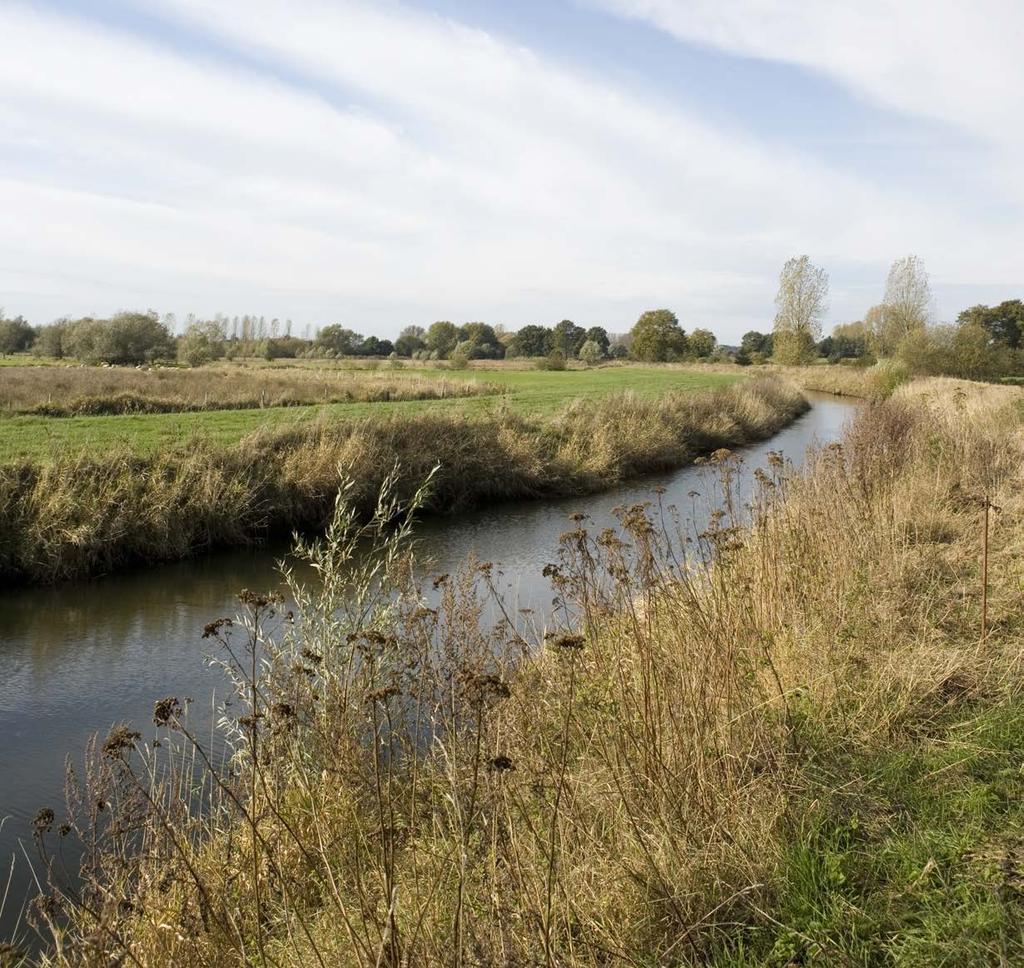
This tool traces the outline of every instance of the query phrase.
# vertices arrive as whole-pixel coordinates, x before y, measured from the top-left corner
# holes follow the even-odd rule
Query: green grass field
[[[57,454],[89,449],[101,450],[126,441],[141,452],[151,452],[196,434],[229,445],[256,429],[318,419],[356,419],[371,415],[421,412],[431,408],[457,408],[466,413],[481,413],[507,406],[522,412],[548,414],[576,398],[595,398],[626,390],[650,397],[670,391],[710,389],[739,381],[743,376],[692,369],[632,365],[583,370],[551,371],[493,368],[459,371],[430,368],[396,370],[394,375],[473,380],[504,386],[503,394],[459,399],[341,404],[189,413],[72,417],[11,416],[0,418],[0,462],[46,459]]]

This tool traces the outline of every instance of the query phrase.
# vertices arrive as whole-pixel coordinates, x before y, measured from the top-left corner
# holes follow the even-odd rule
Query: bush
[[[547,356],[537,360],[535,365],[538,370],[545,370],[560,371],[566,369],[566,361],[565,356],[562,351],[557,349],[551,351]]]
[[[888,360],[877,364],[868,371],[873,381],[878,396],[887,397],[900,385],[908,380],[910,376],[908,369],[903,363],[893,360]]]
[[[598,343],[592,340],[586,340],[580,349],[579,354],[579,358],[588,366],[593,366],[600,362],[603,357],[602,348]]]
[[[773,357],[775,362],[785,365],[805,365],[814,361],[817,357],[817,350],[815,342],[810,333],[804,330],[778,332],[774,334],[773,345]]]
[[[0,355],[6,355],[26,351],[32,343],[35,335],[33,328],[20,316],[12,319],[5,319],[0,312]]]
[[[178,359],[190,366],[195,367],[209,363],[224,356],[225,351],[220,332],[214,324],[194,323],[188,327],[185,333],[178,341]]]
[[[168,327],[160,322],[155,313],[122,312],[108,319],[85,318],[69,323],[62,339],[62,353],[91,363],[134,364],[175,359],[177,348]]]

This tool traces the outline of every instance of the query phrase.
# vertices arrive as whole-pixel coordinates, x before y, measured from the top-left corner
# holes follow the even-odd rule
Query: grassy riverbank
[[[353,498],[361,514],[371,509],[381,481],[397,460],[407,481],[419,481],[436,462],[441,464],[430,509],[449,512],[475,504],[507,499],[590,492],[609,487],[632,475],[681,465],[719,446],[733,446],[772,435],[807,407],[797,390],[778,381],[762,380],[714,391],[623,394],[594,391],[549,414],[545,399],[483,412],[464,409],[484,398],[461,399],[446,407],[413,404],[423,409],[377,409],[404,405],[370,404],[366,415],[345,420],[317,419],[264,427],[233,444],[208,436],[183,440],[152,453],[140,452],[130,442],[95,455],[88,449],[42,460],[0,464],[0,577],[46,581],[102,573],[127,564],[177,559],[212,546],[241,545],[273,531],[324,525],[343,473],[355,478]],[[95,418],[152,420],[167,416]]]
[[[724,490],[723,511],[689,546],[668,541],[661,509],[623,508],[624,536],[586,534],[584,521],[570,527],[552,575],[554,594],[579,612],[579,623],[530,644],[510,624],[489,632],[480,622],[488,569],[442,579],[436,608],[418,601],[384,525],[353,535],[340,524],[311,555],[325,579],[324,589],[295,589],[299,620],[275,635],[270,603],[248,595],[246,627],[210,626],[207,633],[231,646],[239,688],[236,775],[207,783],[213,802],[204,816],[182,804],[175,776],[155,786],[130,730],[115,730],[96,751],[89,792],[73,822],[89,838],[95,795],[118,807],[103,814],[81,904],[55,897],[42,906],[45,921],[62,908],[72,914],[57,964],[120,958],[142,965],[443,965],[980,965],[1017,963],[1024,955],[1024,744],[1019,577],[1024,560],[1020,393],[933,379],[903,388],[889,401],[866,409],[846,437],[793,476],[780,466],[760,478],[749,528],[739,518],[734,458],[720,452],[707,468]],[[985,497],[994,504],[985,613],[980,576],[981,524]],[[179,705],[168,699],[155,710],[160,730],[192,740]],[[371,544],[387,563],[382,572],[350,568],[352,551]],[[345,592],[379,587],[385,593],[339,610]],[[261,672],[249,664],[246,643],[258,642],[271,662]],[[687,564],[713,551],[711,572]]]
[[[27,368],[8,367],[0,377],[0,464],[22,461],[45,462],[77,453],[101,453],[116,447],[146,454],[177,445],[185,438],[201,437],[218,446],[230,446],[259,430],[302,426],[316,421],[362,420],[368,417],[402,417],[440,411],[474,416],[508,409],[522,415],[550,415],[577,399],[597,400],[617,393],[631,392],[644,397],[722,388],[742,380],[741,375],[694,368],[621,365],[563,371],[542,371],[501,364],[455,371],[436,367],[403,368],[300,364],[223,364],[194,371],[172,369],[143,372],[136,369],[56,366]]]

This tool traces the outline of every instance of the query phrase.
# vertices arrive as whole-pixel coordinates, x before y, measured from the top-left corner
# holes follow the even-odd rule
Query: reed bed
[[[909,379],[909,374],[898,361],[884,360],[869,367],[838,365],[781,366],[771,365],[770,370],[795,383],[803,389],[874,400],[884,399],[893,393],[896,388]]]
[[[102,455],[68,455],[49,462],[25,462],[0,466],[0,577],[46,581],[104,573],[130,563],[179,559],[209,547],[247,544],[275,532],[322,527],[328,522],[340,481],[350,476],[355,482],[352,498],[361,514],[372,512],[383,477],[397,461],[405,471],[404,487],[412,487],[438,462],[441,466],[426,510],[450,513],[475,504],[511,499],[593,492],[640,473],[679,466],[718,446],[734,446],[771,435],[806,409],[807,403],[795,388],[768,379],[709,393],[679,393],[649,400],[627,393],[572,406],[551,418],[504,411],[479,416],[455,412],[428,412],[332,423],[320,421],[258,431],[231,447],[217,447],[199,437],[155,455],[139,455],[127,447]]]
[[[6,367],[0,377],[0,413],[63,417],[72,416],[185,412],[313,405],[335,403],[428,400],[496,394],[502,389],[484,382],[430,377],[387,370],[374,371],[320,367],[262,367],[222,365],[197,369],[64,366]]]
[[[721,450],[706,463],[720,503],[706,531],[677,530],[659,503],[622,509],[619,529],[592,534],[583,519],[571,521],[550,574],[558,623],[533,637],[512,614],[494,625],[482,617],[494,594],[486,562],[434,581],[435,597],[425,598],[405,542],[429,491],[404,495],[397,474],[382,480],[376,512],[361,526],[356,483],[342,491],[325,538],[298,547],[320,578],[305,587],[289,575],[291,606],[246,592],[240,620],[212,622],[205,632],[236,684],[222,727],[235,752],[229,771],[218,768],[190,728],[185,703],[169,696],[154,709],[159,745],[123,725],[94,746],[86,776],[74,780],[66,827],[45,810],[36,822],[42,856],[52,857],[54,837],[81,836],[88,848],[81,891],[52,890],[36,905],[35,922],[51,941],[47,964],[395,966],[933,964],[957,950],[972,965],[1001,950],[1012,964],[1021,953],[1019,909],[1011,902],[975,920],[945,866],[928,896],[945,905],[944,933],[922,934],[919,901],[937,864],[984,864],[958,842],[948,861],[934,838],[925,842],[933,857],[925,871],[873,853],[872,840],[911,822],[910,760],[900,760],[904,802],[882,809],[878,780],[856,757],[948,745],[942,717],[969,713],[975,753],[921,777],[928,791],[987,766],[1002,776],[995,737],[980,738],[977,704],[1019,697],[1022,642],[1014,576],[1023,562],[1020,399],[930,381],[866,409],[841,444],[825,448],[798,476],[776,459],[746,506],[739,502],[736,455]],[[991,634],[979,639],[978,487],[1005,510],[992,542]],[[857,862],[865,878],[887,871],[877,923],[841,866]],[[822,830],[838,801],[845,855],[824,854]],[[813,896],[801,905],[791,901],[802,876]]]

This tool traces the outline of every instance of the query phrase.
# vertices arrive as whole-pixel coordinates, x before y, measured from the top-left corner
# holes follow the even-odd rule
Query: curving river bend
[[[23,905],[34,883],[24,852],[34,859],[30,822],[40,807],[49,806],[61,817],[66,754],[79,755],[93,732],[104,734],[115,721],[133,721],[146,735],[155,700],[170,694],[195,699],[193,717],[211,709],[214,695],[223,691],[223,679],[203,661],[208,644],[199,638],[206,622],[237,611],[236,595],[241,589],[266,590],[280,585],[275,563],[282,550],[253,549],[212,555],[171,565],[129,571],[108,578],[47,588],[23,588],[0,596],[0,900],[10,875],[6,903],[0,915],[0,941],[10,937],[20,923]],[[692,506],[687,493],[702,486],[700,470],[694,466],[639,480],[609,492],[590,496],[493,506],[450,519],[425,520],[417,528],[419,557],[429,559],[433,573],[456,572],[471,552],[501,570],[501,581],[520,608],[530,608],[541,617],[552,596],[549,584],[540,572],[555,558],[559,540],[573,511],[588,513],[595,530],[616,524],[612,508],[649,499],[655,486],[665,486],[664,502],[682,510]],[[749,481],[756,467],[765,467],[768,451],[779,451],[799,467],[809,446],[836,440],[857,402],[824,394],[808,393],[813,409],[770,440],[744,449],[743,480]]]

